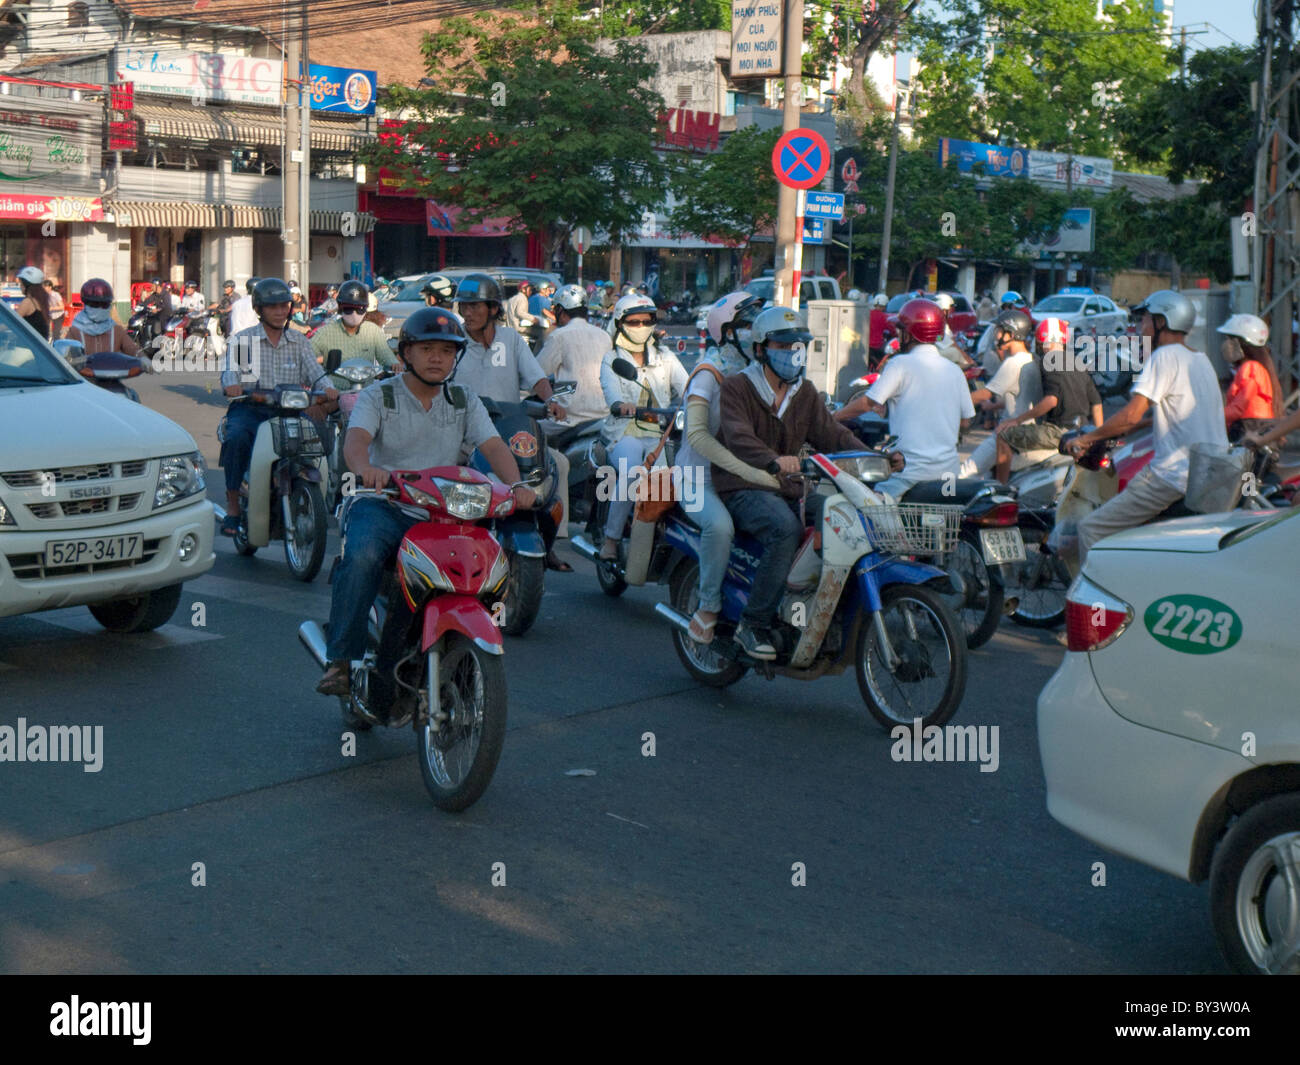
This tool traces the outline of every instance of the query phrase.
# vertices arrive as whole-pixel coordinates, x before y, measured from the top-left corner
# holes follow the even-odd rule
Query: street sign
[[[586,248],[591,246],[592,236],[591,230],[584,226],[579,226],[572,230],[570,236],[569,241],[575,252],[583,253]]]
[[[771,157],[773,170],[781,183],[793,189],[810,189],[821,182],[828,170],[831,162],[831,152],[825,139],[813,129],[800,128],[784,133],[775,144]]]
[[[805,217],[802,240],[803,244],[825,244],[827,239],[826,222],[820,218]]]
[[[680,354],[685,353],[687,346],[686,338],[679,338],[676,343],[676,351]]]
[[[780,0],[732,0],[732,38],[729,77],[733,79],[763,77],[768,78],[781,76],[783,5]]]
[[[849,155],[841,168],[841,176],[843,183],[843,189],[846,193],[851,192],[855,193],[859,192],[858,181],[860,170],[855,158]]]
[[[810,191],[806,194],[805,217],[812,218],[822,218],[834,220],[842,220],[844,216],[844,207],[845,201],[844,194],[824,191]]]

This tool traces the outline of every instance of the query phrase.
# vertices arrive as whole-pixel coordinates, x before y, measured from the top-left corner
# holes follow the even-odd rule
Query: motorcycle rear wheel
[[[428,718],[416,729],[417,751],[422,777],[435,805],[448,812],[464,811],[481,797],[491,780],[503,747],[507,716],[507,697],[503,657],[485,651],[459,632],[448,634],[439,662],[438,685],[440,712],[446,716],[437,732]],[[436,656],[428,653],[422,681],[427,691],[428,677]]]
[[[305,480],[297,480],[292,487],[289,507],[291,527],[284,530],[284,548],[287,565],[296,578],[305,582],[313,581],[320,570],[324,559],[327,535],[325,506],[319,485]]]
[[[523,635],[532,627],[540,611],[544,593],[545,559],[514,554],[508,557],[509,571],[505,593],[502,599],[504,614],[503,632],[508,635]]]
[[[976,649],[989,641],[996,631],[1002,615],[1005,591],[1002,577],[997,568],[986,565],[978,534],[963,529],[956,546],[946,561],[946,567],[965,591],[960,600],[950,597],[950,605],[965,635],[968,649]]]
[[[1039,554],[1018,565],[1017,574],[1021,582],[1018,608],[1009,616],[1015,624],[1031,628],[1054,629],[1064,624],[1066,611],[1065,598],[1072,579],[1067,568],[1056,555]]]
[[[673,644],[679,658],[689,674],[700,683],[717,688],[727,687],[741,679],[747,671],[746,667],[711,650],[709,645],[699,644],[674,625],[671,630]],[[674,610],[688,617],[694,614],[699,605],[699,569],[697,561],[688,561],[677,566],[670,581],[670,602]]]

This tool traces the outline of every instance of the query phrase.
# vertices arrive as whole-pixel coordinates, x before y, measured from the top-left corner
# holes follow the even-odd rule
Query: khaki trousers
[[[1160,513],[1184,495],[1145,468],[1137,477],[1130,481],[1122,491],[1079,523],[1078,530],[1079,559],[1081,566],[1093,544],[1107,536],[1143,524]]]

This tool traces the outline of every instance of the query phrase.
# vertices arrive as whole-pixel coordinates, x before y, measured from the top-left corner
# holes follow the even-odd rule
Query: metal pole
[[[298,74],[301,56],[301,38],[290,19],[286,45],[286,79],[289,86],[285,109],[285,131],[282,155],[282,204],[283,274],[286,281],[294,277],[300,258],[300,242],[301,238],[299,205],[300,189],[300,156],[299,102],[293,91],[292,85]]]
[[[306,2],[302,3],[301,23],[302,36],[301,55],[301,77],[303,84],[300,92],[302,165],[300,171],[299,218],[298,225],[300,236],[298,272],[298,279],[304,298],[310,302],[309,289],[310,249],[310,195],[311,151],[310,142],[311,120],[310,104],[311,100],[308,49],[308,6]]]
[[[803,0],[786,0],[783,72],[784,82],[783,133],[800,128],[802,87]],[[795,262],[796,242],[802,235],[796,231],[796,190],[782,183],[778,185],[775,279],[774,303],[792,305],[798,298],[793,282],[793,272],[798,268]]]
[[[800,285],[802,270],[802,259],[804,218],[806,199],[806,191],[801,189],[797,191],[796,203],[795,236],[792,271],[790,307],[795,310],[799,310]]]
[[[890,252],[898,143],[901,96],[896,87],[895,92],[895,106],[885,199],[885,209],[883,227],[881,257],[877,291],[886,293]]]

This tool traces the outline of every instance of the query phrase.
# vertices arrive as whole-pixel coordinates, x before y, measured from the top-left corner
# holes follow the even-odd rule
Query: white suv
[[[170,419],[84,380],[7,307],[0,307],[0,617],[86,604],[98,621],[113,632],[143,632],[165,624],[179,603],[182,583],[207,571],[214,564],[212,507],[204,494],[203,462],[193,438]]]

